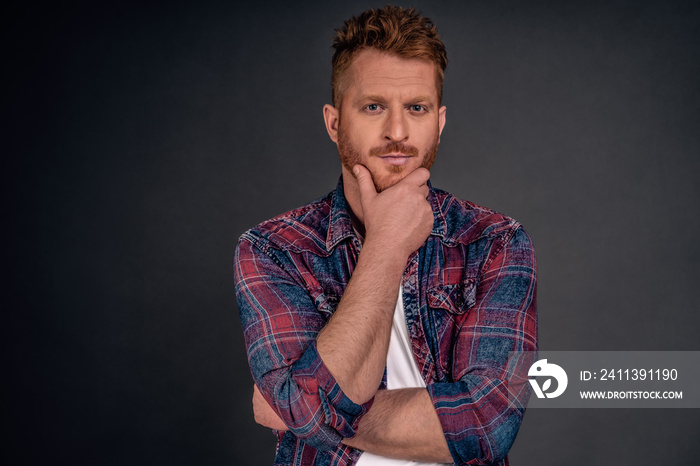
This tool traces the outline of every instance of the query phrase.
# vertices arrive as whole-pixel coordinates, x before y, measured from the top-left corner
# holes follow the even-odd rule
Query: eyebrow
[[[386,102],[386,100],[382,97],[378,95],[368,94],[364,95],[361,95],[354,101],[355,105],[359,105],[367,101],[377,102],[382,104]]]
[[[354,101],[354,105],[359,105],[367,101],[377,102],[382,104],[386,103],[386,99],[382,96],[371,94],[367,94],[359,97]],[[408,104],[423,102],[432,103],[430,96],[426,95],[418,95],[408,100]]]
[[[410,102],[425,102],[432,103],[430,97],[426,95],[419,95],[410,100]]]

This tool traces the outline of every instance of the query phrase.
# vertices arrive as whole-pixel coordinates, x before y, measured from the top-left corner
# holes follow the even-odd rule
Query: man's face
[[[352,167],[356,164],[363,164],[371,173],[378,192],[392,186],[419,167],[430,168],[435,158],[441,132],[445,123],[445,107],[439,107],[434,64],[425,60],[401,58],[395,55],[369,49],[359,52],[352,62],[348,74],[349,83],[343,97],[340,114],[332,106],[324,109],[329,135],[337,143],[345,179],[352,174]]]

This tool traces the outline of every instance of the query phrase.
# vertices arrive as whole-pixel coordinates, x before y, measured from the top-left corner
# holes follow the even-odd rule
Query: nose
[[[400,142],[405,140],[408,136],[408,130],[406,124],[404,111],[392,109],[387,112],[387,118],[385,122],[384,137],[387,140],[393,142]]]

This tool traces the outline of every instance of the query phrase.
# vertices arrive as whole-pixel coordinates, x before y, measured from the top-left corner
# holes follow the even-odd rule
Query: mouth
[[[401,153],[391,153],[378,156],[380,158],[390,165],[400,166],[406,164],[414,156]]]

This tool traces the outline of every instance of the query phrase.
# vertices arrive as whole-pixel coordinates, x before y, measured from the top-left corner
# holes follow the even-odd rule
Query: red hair
[[[435,65],[436,83],[438,102],[441,102],[444,74],[447,64],[447,58],[445,48],[432,21],[413,8],[407,9],[395,6],[387,6],[379,9],[371,9],[345,21],[343,27],[337,30],[333,45],[334,51],[332,62],[332,97],[333,105],[339,108],[342,102],[343,95],[348,85],[347,72],[356,54],[363,49],[372,49],[397,55],[403,58],[428,60]]]

